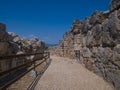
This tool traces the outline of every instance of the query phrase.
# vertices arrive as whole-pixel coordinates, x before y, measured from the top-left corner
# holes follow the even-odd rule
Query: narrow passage
[[[51,64],[41,78],[38,83],[35,89],[36,90],[113,90],[113,88],[106,82],[101,78],[93,73],[89,71],[80,64],[77,63],[72,60],[68,59],[69,58],[64,58],[53,56],[52,55],[52,60]]]

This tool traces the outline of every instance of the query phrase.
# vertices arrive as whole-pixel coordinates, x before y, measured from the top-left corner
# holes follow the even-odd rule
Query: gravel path
[[[35,89],[36,90],[113,90],[113,88],[101,78],[93,73],[84,68],[83,66],[69,59],[65,58],[58,57],[52,56],[52,60],[51,64],[41,78],[38,83]]]

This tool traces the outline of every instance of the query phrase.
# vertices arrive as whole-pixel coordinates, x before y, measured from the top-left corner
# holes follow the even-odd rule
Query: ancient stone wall
[[[44,52],[45,47],[45,43],[41,41],[40,41],[36,38],[31,40],[24,38],[21,37],[15,33],[11,32],[7,33],[9,32],[6,32],[6,25],[2,23],[0,23],[0,56],[14,55],[21,54],[36,53],[40,53]],[[24,58],[20,57],[21,58],[16,58],[9,60],[0,60],[0,72],[4,71],[9,69],[20,65],[24,63],[25,62],[27,62],[28,58],[30,61],[30,59],[32,60],[38,58],[39,58],[43,55],[40,56],[36,55],[37,56],[32,56]]]
[[[55,54],[62,56],[71,58],[75,58],[74,47],[76,43],[79,47],[80,53],[80,64],[81,62],[84,66],[98,75],[102,77],[109,82],[118,90],[120,90],[120,0],[112,0],[110,4],[110,10],[103,12],[99,11],[95,11],[92,15],[86,18],[83,21],[79,20],[74,20],[74,21],[70,30],[65,33],[62,39],[57,47],[58,52],[56,52],[55,53],[53,48],[54,55]]]

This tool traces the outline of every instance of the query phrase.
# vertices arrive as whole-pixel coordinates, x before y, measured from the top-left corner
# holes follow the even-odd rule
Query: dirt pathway
[[[77,63],[72,61],[72,60],[65,58],[58,57],[52,56],[51,59],[52,57],[52,62],[48,69],[47,70],[39,81],[35,89],[36,90],[113,90],[109,85],[109,84],[104,81],[104,80],[93,73],[84,68],[83,66]]]

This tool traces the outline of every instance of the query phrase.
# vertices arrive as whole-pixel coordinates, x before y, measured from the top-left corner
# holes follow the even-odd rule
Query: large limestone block
[[[116,45],[118,46],[114,47],[113,54],[113,59],[112,59],[116,65],[118,65],[120,68],[120,45]]]
[[[11,39],[11,38],[6,31],[6,25],[2,23],[0,23],[0,41],[10,41]]]
[[[9,44],[6,42],[0,42],[0,55],[4,55],[8,54],[9,50]]]
[[[89,48],[85,47],[83,47],[82,52],[83,57],[87,58],[91,57],[92,53],[90,52]]]
[[[90,20],[90,24],[94,25],[98,23],[102,23],[104,19],[103,13],[98,11],[96,11],[91,15]]]
[[[108,32],[103,32],[102,35],[102,43],[103,47],[108,47],[113,46],[113,42],[112,44],[113,41],[111,37],[110,38],[110,33]]]
[[[83,23],[82,27],[82,31],[83,33],[87,33],[89,29],[90,30],[91,29],[91,25],[89,23],[90,19],[89,21],[89,18],[86,18]]]
[[[117,13],[119,20],[120,18],[120,8]]]
[[[117,10],[115,11],[109,15],[109,17],[110,21],[109,21],[111,28],[111,30],[118,31],[120,31],[120,19],[119,21]]]
[[[113,10],[120,6],[120,0],[111,0],[110,6],[110,10]]]
[[[120,34],[119,31],[120,33],[120,20],[119,20],[117,11],[112,12],[109,16],[109,18],[105,20],[102,24],[103,31],[110,32],[111,37],[115,39],[118,38],[119,38]]]
[[[2,23],[0,23],[0,30],[5,31],[6,31],[6,25]]]

